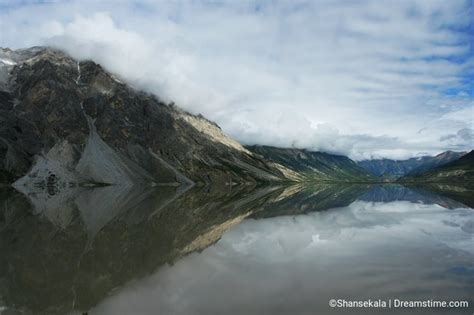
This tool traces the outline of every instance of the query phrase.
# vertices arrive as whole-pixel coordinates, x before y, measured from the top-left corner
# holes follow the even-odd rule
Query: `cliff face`
[[[279,181],[298,178],[294,173],[282,166],[267,162],[224,134],[218,126],[201,116],[194,116],[172,105],[167,105],[154,96],[132,89],[92,61],[77,61],[62,52],[49,48],[38,47],[22,50],[0,49],[0,182],[15,182],[18,187],[34,186],[47,188],[53,191],[59,187],[90,183],[116,184],[155,183],[180,184],[245,184],[263,181]]]

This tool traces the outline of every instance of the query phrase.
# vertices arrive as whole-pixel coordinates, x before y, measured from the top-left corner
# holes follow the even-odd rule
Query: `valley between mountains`
[[[224,134],[219,126],[200,115],[193,115],[172,104],[168,104],[153,95],[134,89],[92,61],[76,60],[61,51],[46,47],[35,47],[21,50],[0,49],[0,182],[4,185],[12,185],[21,191],[41,189],[55,191],[65,187],[88,186],[123,185],[219,186],[323,182],[369,183],[373,182],[438,183],[449,182],[470,183],[474,181],[474,169],[473,152],[445,152],[437,156],[416,158],[404,161],[382,160],[371,160],[356,162],[344,156],[293,148],[279,148],[267,146],[245,146]]]

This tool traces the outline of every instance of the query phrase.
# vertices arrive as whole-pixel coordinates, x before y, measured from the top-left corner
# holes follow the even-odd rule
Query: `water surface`
[[[350,314],[371,312],[375,314],[472,314],[474,305],[474,214],[468,193],[456,188],[443,195],[439,189],[410,188],[392,185],[373,186],[361,185],[298,187],[275,187],[215,190],[209,189],[193,189],[186,191],[169,187],[150,189],[107,187],[91,190],[71,191],[52,195],[36,193],[25,196],[9,191],[3,191],[0,227],[0,251],[4,254],[0,260],[0,306],[5,314],[25,313],[46,314],[83,313],[96,314]],[[466,300],[470,302],[470,309],[351,309],[329,308],[329,299],[364,300]]]

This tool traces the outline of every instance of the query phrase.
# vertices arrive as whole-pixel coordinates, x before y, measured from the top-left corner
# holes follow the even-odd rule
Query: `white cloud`
[[[465,115],[452,120],[441,118],[459,111],[472,111],[473,99],[462,76],[474,66],[467,33],[456,30],[468,25],[472,7],[466,1],[401,1],[393,2],[367,1],[267,2],[257,3],[141,2],[121,1],[117,3],[78,1],[74,2],[6,7],[0,11],[1,34],[0,45],[17,47],[44,44],[59,47],[80,58],[92,58],[133,85],[146,89],[195,113],[199,112],[220,124],[225,131],[242,142],[305,147],[347,154],[356,159],[380,156],[403,158],[425,151],[432,154],[454,147],[441,139],[473,124]],[[472,149],[473,141],[460,139],[455,145],[455,149]],[[444,95],[447,89],[459,89],[458,95]]]

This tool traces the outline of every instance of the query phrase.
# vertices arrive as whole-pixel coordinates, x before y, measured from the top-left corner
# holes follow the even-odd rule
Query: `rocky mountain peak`
[[[79,61],[58,50],[42,47],[20,50],[2,49],[0,56],[1,81],[0,106],[0,156],[3,162],[0,166],[3,181],[16,181],[17,187],[47,186],[48,180],[53,178],[56,186],[80,185],[89,183],[114,184],[144,184],[163,183],[176,185],[193,183],[208,184],[236,184],[288,180],[288,173],[283,166],[277,166],[252,153],[224,134],[217,125],[201,116],[196,116],[162,102],[156,96],[131,88],[93,61]]]

